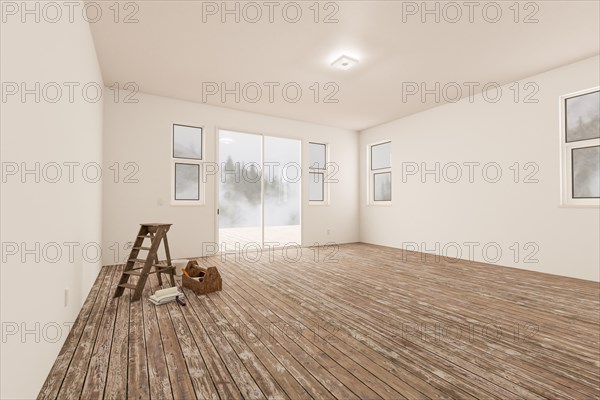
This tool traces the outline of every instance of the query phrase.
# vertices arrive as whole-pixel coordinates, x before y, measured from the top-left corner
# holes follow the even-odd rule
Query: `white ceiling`
[[[299,1],[303,16],[297,24],[285,21],[282,10],[285,2],[278,2],[273,14],[274,22],[269,22],[269,8],[259,1],[263,14],[262,19],[255,23],[245,22],[242,12],[239,24],[229,15],[226,23],[221,23],[221,15],[203,14],[203,7],[221,6],[222,2],[180,1],[140,1],[135,23],[115,23],[109,6],[114,2],[106,2],[102,20],[91,25],[105,84],[136,82],[142,92],[203,103],[203,84],[224,83],[230,88],[255,81],[263,90],[263,97],[254,104],[242,97],[237,104],[233,95],[228,95],[224,103],[218,95],[205,94],[208,104],[282,117],[359,130],[418,112],[438,105],[431,95],[424,104],[418,95],[402,99],[403,82],[426,82],[429,87],[450,82],[507,83],[600,53],[600,10],[598,1],[537,1],[536,23],[515,23],[510,1],[500,1],[503,15],[498,23],[486,22],[483,16],[483,1],[473,10],[474,23],[469,22],[468,8],[462,5],[463,17],[458,23],[450,23],[443,18],[436,24],[433,14],[422,24],[420,14],[403,16],[403,8],[420,2],[385,1],[336,1],[338,23],[315,23],[310,1]],[[334,69],[328,65],[342,53],[359,58],[360,63],[348,72]],[[292,103],[283,97],[281,87],[290,82],[296,82],[303,91],[299,102]],[[323,102],[326,92],[323,85],[334,82],[340,90],[334,97],[340,101],[336,104]],[[521,20],[536,9],[522,2],[519,16]],[[319,102],[315,102],[310,88],[315,81],[321,86]],[[269,99],[267,82],[277,82],[272,104]],[[335,8],[323,9],[325,2],[321,2],[321,19]],[[248,85],[247,99],[252,101],[255,91]],[[120,19],[134,10],[121,7]],[[247,18],[254,18],[254,9],[247,8]],[[244,2],[226,2],[232,9],[236,3],[242,7]],[[294,18],[293,8],[288,8],[287,18]],[[493,8],[488,8],[487,18],[494,18]],[[454,18],[454,11],[448,8],[448,18]],[[289,96],[295,96],[290,87]]]

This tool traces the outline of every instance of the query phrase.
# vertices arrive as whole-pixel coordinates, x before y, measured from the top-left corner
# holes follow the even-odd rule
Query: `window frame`
[[[307,152],[309,165],[308,172],[308,178],[309,180],[307,189],[309,205],[316,206],[330,205],[329,198],[329,194],[330,192],[329,187],[328,176],[329,152],[329,143],[327,143],[308,141],[308,147]],[[310,145],[319,145],[324,147],[324,168],[313,167],[310,163]],[[322,174],[322,200],[311,200],[310,186],[313,173],[314,174]]]
[[[171,206],[205,206],[205,197],[206,191],[204,179],[202,177],[204,169],[205,155],[205,130],[204,126],[199,126],[177,123],[171,123],[171,148],[170,152],[171,164],[171,183],[170,188]],[[181,126],[189,128],[199,129],[201,137],[200,144],[201,148],[200,155],[200,159],[184,157],[175,157],[174,149],[175,145],[175,132],[176,126]],[[196,165],[198,169],[198,199],[176,199],[176,172],[177,164],[192,165]]]
[[[581,198],[574,197],[573,164],[573,150],[584,148],[600,146],[600,138],[583,139],[567,142],[567,117],[566,113],[567,109],[566,104],[568,99],[574,98],[599,91],[600,86],[590,88],[560,96],[559,101],[560,128],[559,133],[561,176],[560,207],[577,207],[596,208],[600,207],[600,198]]]
[[[386,142],[382,142],[370,145],[370,152],[369,167],[371,171],[376,171],[384,169],[390,169],[391,167],[391,141],[384,141]],[[373,162],[373,148],[379,146],[383,145],[385,144],[390,144],[390,167],[375,168],[374,169],[372,164]]]
[[[373,197],[373,201],[378,203],[383,202],[391,202],[392,184],[392,174],[391,169],[390,171],[378,172],[374,172],[373,175],[373,191],[372,195]],[[375,186],[375,180],[377,175],[388,175],[389,173],[390,179],[390,200],[378,200],[376,199]],[[377,171],[377,169],[373,170],[371,171]]]
[[[174,190],[173,194],[175,202],[176,201],[184,201],[188,202],[189,201],[196,202],[200,200],[200,192],[201,194],[200,185],[200,167],[199,165],[195,163],[191,163],[175,162],[174,165],[175,174],[174,175]],[[176,190],[177,174],[176,175],[177,167],[178,165],[193,166],[197,168],[198,175],[198,179],[197,198],[195,199],[178,199]]]
[[[199,127],[188,125],[174,123],[172,126],[172,144],[171,142],[172,149],[171,156],[173,159],[188,160],[198,161],[202,161],[204,157],[204,141],[203,143],[204,136],[204,132],[203,127]],[[200,143],[201,148],[200,151],[200,158],[184,157],[179,157],[175,156],[175,127],[177,126],[196,129],[200,129],[201,138]]]
[[[382,141],[371,143],[367,145],[367,164],[366,162],[368,179],[367,186],[367,204],[373,206],[387,206],[392,205],[393,199],[393,177],[392,164],[393,166],[392,140],[388,139]],[[375,200],[375,175],[382,174],[387,174],[390,173],[390,200]],[[390,144],[390,162],[389,167],[379,168],[373,169],[373,148],[385,144]]]
[[[312,175],[321,175],[321,200],[314,200],[310,199],[310,184],[313,183],[319,183],[317,182],[309,181],[309,203],[316,203],[314,204],[326,202],[325,201],[325,173],[323,172],[309,172],[309,179],[313,179]]]

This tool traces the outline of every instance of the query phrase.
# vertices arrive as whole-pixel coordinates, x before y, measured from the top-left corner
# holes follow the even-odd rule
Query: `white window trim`
[[[583,140],[566,143],[566,111],[565,109],[566,99],[597,91],[600,87],[596,87],[587,89],[565,95],[559,97],[559,110],[560,120],[559,118],[560,127],[559,132],[561,176],[560,207],[573,207],[596,208],[600,207],[600,199],[585,198],[572,198],[572,150],[575,149],[600,145],[600,138]]]
[[[308,141],[308,147],[307,152],[309,159],[308,178],[308,182],[309,186],[307,191],[309,198],[308,206],[326,206],[330,205],[330,193],[328,171],[330,163],[330,152],[329,154],[330,147],[329,143],[318,142],[314,141]],[[310,164],[310,145],[312,144],[325,145],[325,169],[317,168],[312,168]],[[314,200],[310,200],[310,185],[311,173],[323,173],[323,201]]]
[[[390,167],[373,170],[371,168],[371,161],[372,147],[375,146],[387,143],[392,143],[391,139],[384,140],[368,144],[366,150],[367,154],[366,159],[367,160],[366,165],[368,181],[367,184],[367,205],[372,206],[391,206],[393,201],[393,173],[392,169],[393,163],[393,157],[391,149],[390,152]],[[374,174],[386,173],[390,173],[391,196],[392,200],[386,201],[375,201],[374,196]]]
[[[171,206],[204,206],[206,203],[205,198],[206,194],[205,183],[203,177],[204,169],[206,141],[205,136],[206,130],[204,126],[198,125],[199,126],[182,123],[177,123],[175,122],[170,124],[170,147],[171,169],[170,190]],[[178,158],[174,157],[174,127],[177,125],[201,129],[201,160],[185,158]],[[198,165],[199,171],[199,200],[187,200],[175,199],[176,190],[175,186],[176,182],[175,169],[175,164],[189,164]]]

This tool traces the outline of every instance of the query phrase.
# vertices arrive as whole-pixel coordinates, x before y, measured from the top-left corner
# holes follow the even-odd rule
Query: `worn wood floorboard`
[[[78,345],[89,317],[99,293],[100,289],[103,284],[110,269],[108,268],[102,268],[73,326],[46,380],[39,393],[39,398],[56,398],[61,387],[74,353]]]
[[[149,279],[141,301],[132,302],[128,290],[120,299],[112,297],[123,266],[103,267],[37,398],[42,399],[293,399],[536,399],[600,399],[600,287],[598,283],[479,263],[445,258],[366,244],[347,244],[336,248],[304,249],[297,261],[276,250],[273,258],[267,254],[226,255],[199,259],[204,264],[217,266],[223,277],[223,291],[199,297],[186,289],[187,307],[173,303],[156,307],[146,298],[159,287],[156,275]]]

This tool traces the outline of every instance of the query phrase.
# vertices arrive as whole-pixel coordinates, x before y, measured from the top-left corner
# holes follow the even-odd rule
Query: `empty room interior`
[[[600,399],[600,1],[593,1],[102,1],[1,1],[1,321],[2,325],[0,399],[18,399],[215,399]]]

